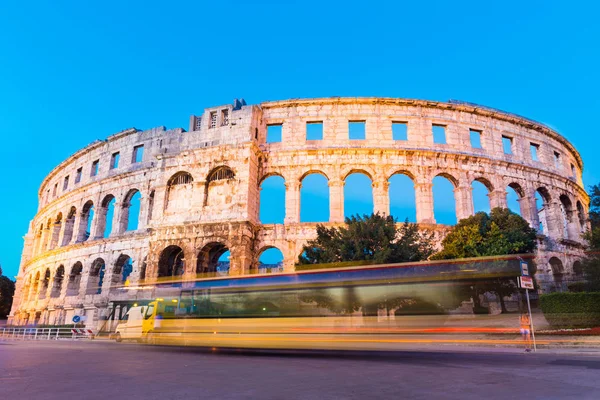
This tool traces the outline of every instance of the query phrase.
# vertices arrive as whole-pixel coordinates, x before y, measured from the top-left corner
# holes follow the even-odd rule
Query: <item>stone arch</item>
[[[474,213],[480,212],[484,212],[489,214],[491,210],[491,206],[490,195],[493,191],[493,187],[491,183],[486,179],[481,177],[474,179],[471,183],[472,199],[473,209]]]
[[[369,174],[362,170],[354,170],[344,177],[344,217],[348,218],[355,215],[371,215],[374,211],[373,185],[373,181]]]
[[[80,218],[80,224],[78,232],[78,236],[77,241],[86,241],[92,237],[91,229],[92,231],[92,225],[94,218],[94,203],[90,200],[83,205]]]
[[[96,236],[98,237],[105,238],[109,237],[114,230],[113,225],[116,200],[115,196],[111,194],[107,194],[101,202],[97,218],[97,223]]]
[[[54,275],[53,284],[50,297],[55,298],[60,297],[64,280],[65,270],[64,265],[60,265],[57,269]]]
[[[330,218],[330,195],[329,180],[326,174],[321,171],[312,170],[314,171],[303,174],[300,181],[300,222],[328,222]]]
[[[299,179],[299,182],[302,182],[307,176],[315,174],[321,175],[328,181],[330,180],[329,175],[322,170],[318,169],[310,169],[302,174]]]
[[[67,291],[66,296],[77,296],[79,293],[83,268],[82,262],[77,261],[72,267],[69,276],[67,287]]]
[[[51,229],[52,229],[50,233],[51,237],[50,238],[50,243],[49,250],[53,249],[57,247],[59,243],[59,238],[62,226],[63,220],[63,215],[60,211],[56,217]]]
[[[231,168],[225,165],[224,165],[213,168],[208,174],[205,185],[204,206],[209,206],[220,211],[231,207],[234,197],[237,192],[238,186],[235,181],[235,173]]]
[[[260,193],[260,200],[259,219],[262,224],[283,224],[285,219],[286,197],[286,183],[284,178],[278,174],[272,174],[262,179],[259,187]]]
[[[170,245],[163,250],[159,258],[158,267],[158,278],[167,277],[173,277],[182,276],[185,271],[185,255],[183,249],[176,245]]]
[[[230,263],[224,259],[230,251],[227,245],[220,242],[210,242],[203,247],[199,253],[197,259],[196,273],[199,274],[219,275],[220,276],[229,274]]]
[[[576,205],[577,213],[577,218],[578,220],[580,233],[584,233],[586,230],[586,217],[584,208],[581,202],[577,201]]]
[[[191,206],[191,199],[193,191],[193,178],[191,174],[185,171],[179,171],[173,175],[168,179],[165,201],[165,205],[164,209],[167,211],[186,210]]]
[[[101,294],[105,275],[106,271],[106,265],[104,259],[100,258],[96,258],[92,263],[90,269],[87,287],[86,290],[86,294],[90,295],[95,294]]]
[[[128,191],[125,196],[122,204],[119,219],[119,227],[118,232],[135,231],[139,228],[139,221],[141,205],[141,192],[137,189],[133,188]]]
[[[342,177],[342,181],[346,181],[346,180],[350,175],[357,174],[362,174],[369,178],[369,179],[372,183],[374,180],[375,173],[371,170],[368,168],[363,167],[363,168],[352,167],[342,172],[341,177]]]
[[[583,278],[584,274],[583,267],[580,261],[578,260],[574,261],[574,262],[572,267],[574,275],[579,278]]]
[[[147,256],[144,256],[144,258],[141,265],[138,278],[140,281],[144,281],[146,279],[147,263]]]
[[[574,222],[574,209],[573,204],[570,198],[565,194],[561,194],[559,197],[559,205],[561,214],[562,230],[563,237],[567,239],[576,239],[579,233]]]
[[[51,273],[50,268],[46,268],[46,269],[41,282],[41,288],[38,297],[40,300],[46,298],[51,279]]]
[[[521,207],[521,203],[524,196],[524,191],[518,183],[512,182],[507,185],[506,196],[506,200],[507,208],[514,213],[523,216],[523,211]]]
[[[457,188],[458,182],[454,177],[446,173],[439,173],[432,179],[433,205],[434,219],[438,224],[453,225],[457,223],[457,215],[455,193],[455,189]]]
[[[562,291],[562,284],[564,276],[565,270],[564,272],[564,267],[562,262],[559,258],[555,257],[551,257],[548,262],[553,278],[556,290]]]
[[[76,214],[76,207],[73,206],[70,208],[64,223],[65,223],[64,232],[61,246],[66,246],[70,244],[73,238],[74,229]]]
[[[388,180],[389,185],[388,189],[388,193],[390,208],[390,214],[400,222],[407,220],[410,222],[416,222],[417,210],[415,184],[414,176],[406,171],[399,171],[392,174]]]
[[[274,246],[264,246],[258,253],[257,261],[258,273],[270,273],[283,272],[284,256],[281,250]]]
[[[119,285],[126,283],[133,270],[133,262],[130,256],[126,254],[120,254],[115,263],[111,276],[111,287]]]
[[[551,198],[548,190],[543,187],[539,187],[534,194],[535,199],[537,216],[538,224],[537,228],[539,233],[546,235],[549,235],[550,231],[548,223],[551,216],[550,207],[549,207]]]

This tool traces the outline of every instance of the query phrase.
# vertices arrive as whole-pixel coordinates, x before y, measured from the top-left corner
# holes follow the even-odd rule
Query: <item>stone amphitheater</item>
[[[473,214],[472,182],[481,182],[488,188],[490,207],[506,207],[508,190],[518,194],[520,214],[538,230],[538,277],[548,285],[541,290],[555,290],[563,281],[580,275],[579,261],[583,251],[582,232],[586,229],[589,200],[582,182],[582,161],[578,152],[563,136],[544,125],[519,116],[475,104],[454,101],[444,102],[389,98],[337,98],[297,99],[249,105],[237,99],[233,104],[205,109],[203,115],[191,116],[189,130],[160,127],[148,130],[128,129],[82,148],[51,171],[39,187],[39,207],[26,235],[10,324],[69,324],[75,315],[83,316],[88,327],[97,328],[102,320],[118,318],[116,308],[153,295],[137,284],[169,276],[195,277],[197,273],[240,275],[260,272],[259,256],[265,249],[278,248],[283,255],[282,271],[292,271],[304,243],[315,236],[316,223],[301,221],[301,191],[303,180],[315,173],[326,179],[329,193],[327,225],[337,225],[344,221],[344,185],[349,174],[362,173],[371,180],[374,212],[390,213],[389,179],[398,173],[409,177],[414,185],[417,224],[444,234],[449,227],[436,223],[432,180],[440,175],[452,182],[457,220]],[[284,219],[278,223],[260,223],[261,185],[275,176],[285,181]],[[219,268],[225,252],[230,253],[228,269]],[[308,128],[318,135],[306,137]]]

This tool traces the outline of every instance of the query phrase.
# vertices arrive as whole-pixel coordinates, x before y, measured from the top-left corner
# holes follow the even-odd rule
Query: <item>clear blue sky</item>
[[[162,125],[187,128],[189,115],[201,112],[205,107],[229,103],[235,98],[244,97],[248,103],[299,97],[343,96],[378,96],[419,98],[437,100],[460,99],[503,109],[543,122],[563,133],[581,151],[585,164],[584,178],[587,185],[600,181],[600,157],[596,156],[600,83],[598,77],[600,27],[596,20],[600,10],[595,3],[547,1],[459,2],[437,1],[423,2],[243,1],[196,1],[145,1],[107,1],[90,5],[80,1],[2,1],[0,5],[0,135],[2,139],[0,261],[7,275],[16,275],[24,236],[37,207],[37,191],[42,178],[57,164],[88,143],[132,126],[143,129]]]

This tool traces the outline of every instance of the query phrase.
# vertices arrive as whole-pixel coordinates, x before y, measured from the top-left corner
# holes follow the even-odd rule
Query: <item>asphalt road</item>
[[[261,353],[158,347],[133,344],[105,342],[0,342],[0,398],[7,399],[183,399],[480,399],[526,398],[531,399],[600,399],[600,358],[598,354],[564,354],[548,353],[524,354],[520,350],[466,349],[451,348],[407,351],[393,353],[327,354]]]

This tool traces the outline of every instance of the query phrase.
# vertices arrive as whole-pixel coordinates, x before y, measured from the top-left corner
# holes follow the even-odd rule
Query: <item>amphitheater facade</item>
[[[265,249],[276,248],[283,252],[283,271],[292,271],[304,243],[315,236],[316,222],[300,222],[302,181],[312,173],[326,177],[329,191],[329,225],[341,224],[344,219],[344,182],[351,173],[361,172],[371,179],[374,212],[390,213],[389,178],[402,173],[414,182],[417,223],[442,235],[448,227],[435,222],[432,179],[442,175],[453,184],[457,219],[474,214],[471,183],[478,180],[488,188],[490,207],[506,207],[508,189],[518,193],[520,214],[539,230],[538,279],[548,284],[541,290],[551,290],[568,278],[577,276],[583,245],[581,234],[586,227],[589,199],[582,182],[582,161],[576,149],[563,137],[546,126],[512,114],[469,103],[383,98],[336,98],[298,99],[249,105],[237,100],[233,104],[205,109],[203,115],[191,116],[189,130],[157,128],[143,131],[132,128],[86,146],[53,169],[40,185],[38,210],[26,235],[10,324],[69,324],[75,315],[84,316],[88,327],[98,327],[101,321],[115,317],[115,306],[154,295],[135,286],[165,276],[191,277],[202,272],[216,272],[222,253],[230,251],[229,275],[258,273],[258,258]],[[285,219],[280,223],[262,224],[259,216],[261,183],[276,174],[285,180]],[[307,141],[307,126],[321,130],[322,137]],[[353,124],[364,137],[349,139]],[[268,138],[271,128],[280,130],[281,138]],[[140,202],[139,212],[130,212],[133,199]],[[394,137],[397,128],[405,129],[405,138]],[[433,140],[436,128],[445,138]],[[542,205],[536,204],[535,193],[542,197]]]

